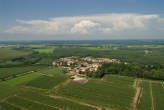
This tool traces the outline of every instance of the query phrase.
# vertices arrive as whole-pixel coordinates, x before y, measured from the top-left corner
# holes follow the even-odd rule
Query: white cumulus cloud
[[[99,24],[94,22],[90,20],[83,20],[73,26],[71,30],[72,33],[76,33],[87,34],[89,33],[89,30],[99,25]]]
[[[156,23],[156,25],[154,26],[158,26],[157,22],[156,22],[157,20],[159,24],[163,23],[164,24],[163,20],[158,20],[160,19],[164,19],[157,16],[159,15],[153,14],[132,14],[126,13],[122,14],[116,13],[112,13],[114,14],[110,14],[90,15],[84,16],[64,17],[59,17],[53,18],[46,20],[19,20],[21,19],[16,20],[19,24],[4,31],[7,33],[16,33],[31,34],[58,35],[78,35],[76,34],[82,35],[86,34],[95,35],[99,34],[102,35],[111,35],[116,34],[120,32],[126,31],[126,33],[136,30],[142,30],[146,29],[148,30],[150,26],[150,24]]]

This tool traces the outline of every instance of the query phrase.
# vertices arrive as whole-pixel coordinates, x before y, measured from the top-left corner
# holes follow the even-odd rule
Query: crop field
[[[161,84],[162,83],[152,83],[152,90],[153,96],[154,110],[164,110],[164,103],[163,105],[164,101],[164,89]]]
[[[66,75],[62,74],[54,74],[54,76],[48,76],[52,73],[48,71],[49,74],[45,74],[47,70],[44,70],[44,74],[40,73],[32,73],[17,77],[0,83],[0,107],[7,110],[52,110],[96,110],[102,108],[108,108],[114,110],[126,110],[131,109],[132,102],[135,95],[135,91],[134,84],[136,79],[131,77],[112,75],[107,75],[101,79],[89,79],[88,83],[83,84],[76,82],[70,82],[56,89],[52,89],[68,79]],[[139,87],[141,87],[140,95],[136,105],[137,110],[151,110],[154,106],[154,110],[163,110],[163,95],[164,89],[161,83],[157,81],[156,82],[143,80],[139,83]],[[47,90],[47,92],[40,92],[36,89],[29,88],[32,87],[39,88]]]
[[[107,107],[116,110],[125,110],[129,108],[131,103],[133,99],[134,94],[134,90],[131,84],[131,82],[133,82],[131,78],[129,83],[127,83],[128,82],[123,80],[125,79],[123,78],[119,78],[120,80],[122,79],[123,81],[119,81],[122,82],[117,84],[119,85],[112,84],[118,81],[113,80],[115,79],[113,78],[119,76],[113,76],[113,75],[111,76],[113,79],[112,79],[109,81],[105,79],[103,80],[93,79],[89,80],[86,84],[82,84],[73,82],[70,83],[66,86],[58,90],[57,90],[55,94],[58,95],[64,96],[72,99],[86,102],[90,104],[96,105],[102,107]],[[110,77],[109,75],[108,78],[110,78]],[[124,84],[124,81],[126,83]]]
[[[20,88],[18,87],[10,87],[6,85],[0,83],[0,100],[6,97],[11,95],[12,94],[13,94],[20,90]]]
[[[141,92],[140,97],[138,101],[137,108],[139,110],[163,110],[164,108],[163,101],[164,103],[164,88],[162,87],[162,83],[158,82],[159,81],[154,82],[150,81],[142,81],[142,83],[140,85],[142,89]]]
[[[27,74],[19,77],[13,78],[13,79],[2,82],[2,84],[4,84],[10,86],[19,86],[21,84],[29,81],[39,77],[40,76],[42,75],[38,73],[29,73],[31,74]]]
[[[64,72],[62,68],[58,67],[52,67],[50,68],[42,69],[40,72],[44,74],[48,74],[47,75],[49,74],[52,75],[63,74]]]
[[[140,110],[151,110],[152,106],[152,102],[150,90],[150,86],[149,82],[145,81],[141,82],[140,85],[141,89],[142,87],[141,92],[140,96],[141,94],[141,96],[139,100],[138,99],[137,109]]]
[[[28,86],[39,88],[44,89],[50,89],[59,84],[63,82],[67,79],[67,77],[62,75],[57,75],[53,77],[43,75],[43,76],[40,77],[34,80],[33,80],[26,84]]]
[[[10,77],[17,76],[15,75],[23,74],[27,72],[38,70],[44,67],[45,66],[40,66],[34,65],[36,66],[31,66],[17,67],[4,68],[0,68],[0,79],[4,79]]]
[[[18,57],[22,56],[27,55],[31,52],[27,51],[22,51],[14,50],[11,48],[0,48],[0,59],[4,59],[11,58]]]
[[[26,99],[14,96],[14,97],[9,98],[7,101],[8,102],[15,105],[20,107],[20,106],[24,108],[26,108],[30,110],[60,110],[54,107],[47,106],[43,104],[34,102],[29,100],[26,100]]]
[[[17,95],[20,97],[28,99],[26,100],[38,101],[38,102],[52,106],[54,106],[58,108],[73,110],[93,110],[95,109],[87,106],[86,106],[76,103],[74,103],[70,101],[62,99],[49,97],[50,96],[40,95],[40,94],[28,91],[20,94]]]
[[[0,104],[0,110],[22,110],[18,108],[7,103],[3,103],[5,102],[1,103]]]
[[[36,73],[31,73],[33,74],[29,74],[15,78],[14,78],[10,80],[4,81],[0,83],[0,99],[4,97],[14,93],[20,90],[20,85],[26,82],[36,78],[40,76],[40,74]]]

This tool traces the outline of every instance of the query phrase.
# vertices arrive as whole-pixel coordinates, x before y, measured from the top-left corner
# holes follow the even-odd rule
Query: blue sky
[[[164,5],[164,0],[0,0],[0,40],[43,40],[60,39],[64,40],[81,39],[120,39],[118,38],[125,39],[148,38],[164,38],[163,33],[164,35],[164,10],[163,3]]]

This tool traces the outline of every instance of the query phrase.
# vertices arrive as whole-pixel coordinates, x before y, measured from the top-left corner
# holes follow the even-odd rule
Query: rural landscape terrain
[[[86,40],[84,41],[49,41],[9,42],[0,42],[0,110],[164,110],[164,40],[110,40],[106,41],[102,40],[96,41]]]

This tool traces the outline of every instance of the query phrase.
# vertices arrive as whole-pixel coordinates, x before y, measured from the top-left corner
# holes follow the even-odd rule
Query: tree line
[[[97,72],[93,73],[88,73],[87,75],[92,77],[96,77],[100,78],[107,74],[116,74],[125,76],[129,76],[143,78],[158,80],[164,80],[164,68],[163,66],[159,64],[145,65],[134,62],[132,63],[127,64],[123,63],[118,64],[116,63],[106,63],[102,64],[102,65],[98,70]]]

